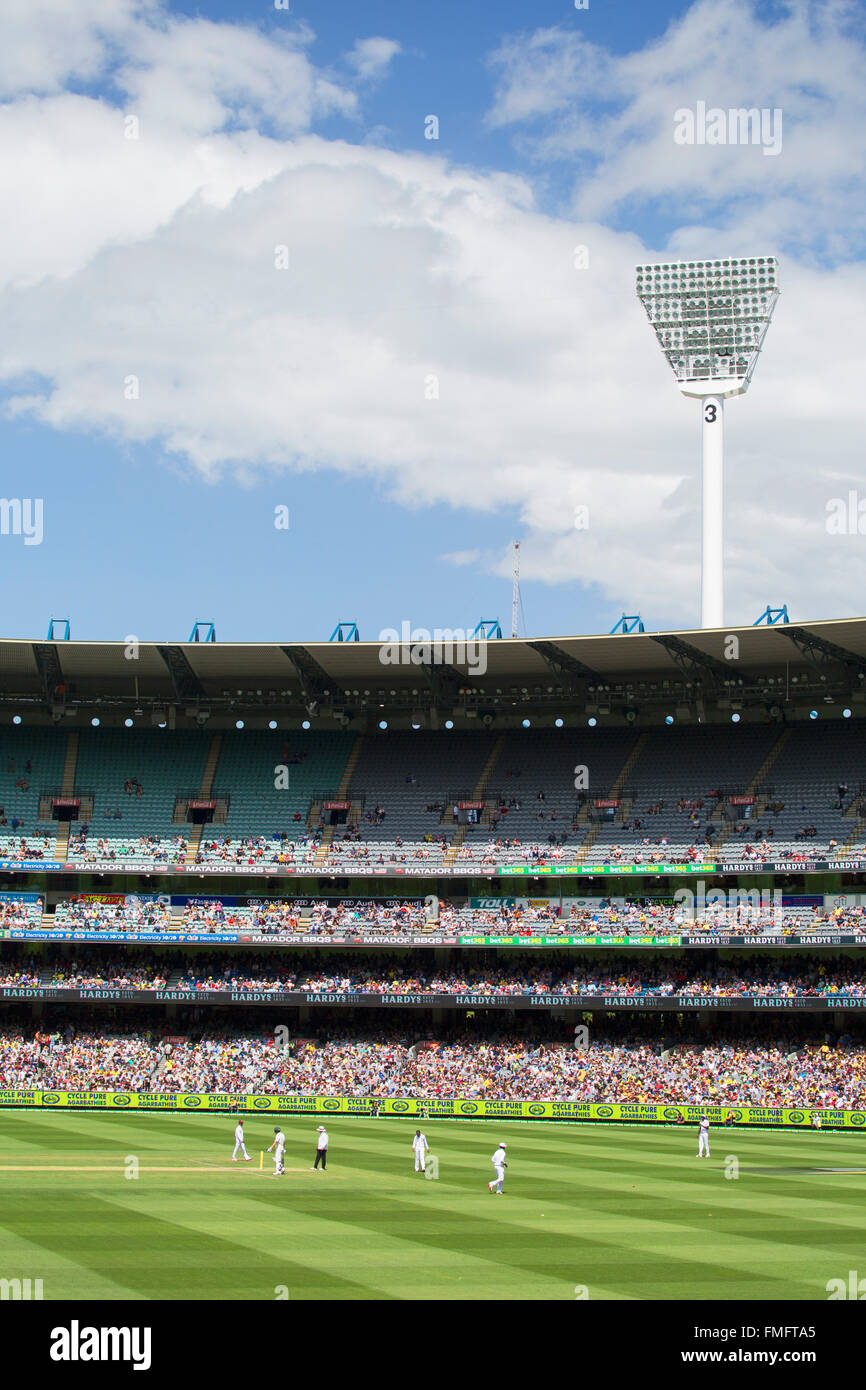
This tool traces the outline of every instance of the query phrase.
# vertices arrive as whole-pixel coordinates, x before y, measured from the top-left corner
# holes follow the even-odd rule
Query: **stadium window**
[[[239,730],[244,728],[244,720],[237,720],[235,727]]]
[[[270,730],[277,730],[277,721],[271,720],[268,725]]]
[[[846,707],[842,711],[842,717],[847,719],[851,717],[852,713],[851,709]]]
[[[740,722],[741,717],[740,714],[736,712],[732,714],[731,719],[732,722],[736,723]]]
[[[15,715],[12,720],[13,724],[18,725],[22,723],[22,717],[19,715]]]
[[[309,720],[302,721],[302,729],[306,730],[310,730],[311,725]]]

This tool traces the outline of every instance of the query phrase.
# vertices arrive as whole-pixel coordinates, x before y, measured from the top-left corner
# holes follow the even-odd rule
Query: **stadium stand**
[[[704,723],[668,648],[700,667],[686,639],[599,640],[587,668],[552,644],[502,644],[492,662],[526,668],[483,696],[460,672],[442,673],[455,728],[439,711],[393,728],[388,694],[370,673],[350,678],[373,702],[365,715],[340,708],[352,692],[346,674],[376,654],[299,649],[150,653],[151,695],[136,697],[134,728],[118,727],[125,710],[77,728],[50,708],[51,726],[7,725],[0,734],[0,852],[5,862],[0,911],[0,988],[5,990],[0,1072],[8,1085],[269,1091],[379,1096],[467,1096],[845,1106],[863,1104],[865,1037],[857,1009],[865,994],[857,944],[866,940],[866,883],[857,854],[866,851],[866,767],[861,718],[842,719],[826,705],[813,664],[746,631],[764,654],[811,684],[807,703],[783,718],[761,674],[713,675],[713,717]],[[614,712],[591,670],[596,662],[622,680],[632,651],[665,682],[649,685],[670,707],[622,689]],[[562,727],[551,727],[555,687],[532,684],[552,651],[567,689]],[[279,1009],[299,1041],[278,1055],[261,1019]],[[271,691],[236,689],[251,660],[272,664]],[[738,724],[727,713],[749,679],[759,705]],[[574,1025],[584,1009],[593,1026],[592,1045],[576,1051]],[[836,681],[836,696],[857,705],[849,660]],[[547,867],[583,870],[585,877],[542,877]],[[627,1023],[607,1008],[607,998],[630,1005]],[[699,878],[720,900],[694,899]],[[797,1003],[803,1015],[771,1014],[783,1003]],[[76,678],[84,681],[89,657],[79,651]],[[114,694],[127,672],[114,661]]]
[[[306,1027],[307,1036],[283,1048],[252,1019],[190,1025],[182,1041],[177,1041],[178,1023],[139,1013],[120,1024],[79,1008],[46,1027],[9,1016],[0,1029],[0,1087],[21,1089],[215,1092],[305,1095],[450,1097],[708,1105],[792,1106],[863,1110],[866,1105],[866,1044],[861,1031],[828,1039],[821,1028],[790,1020],[713,1019],[711,1031],[691,1018],[658,1020],[661,1031],[641,1032],[630,1017],[605,1020],[586,1047],[576,1049],[569,1025],[536,1015],[502,1025],[500,1019],[471,1028],[440,1025],[436,1040],[424,1035],[410,1019],[383,1020],[378,1009],[370,1019],[341,1028],[331,1020]]]
[[[694,905],[666,904],[651,900],[612,903],[600,898],[595,906],[554,905],[479,907],[457,902],[441,902],[437,920],[425,902],[296,901],[293,897],[224,904],[219,898],[197,899],[178,907],[152,896],[127,895],[121,904],[74,896],[59,900],[45,919],[40,901],[0,903],[0,923],[38,931],[43,927],[81,931],[243,932],[277,936],[363,937],[416,935],[420,942],[433,931],[446,938],[475,934],[489,935],[625,937],[680,935],[785,936],[795,934],[866,934],[866,905],[826,908],[820,904],[801,905],[754,901],[744,892],[740,903],[694,909]]]
[[[572,953],[514,954],[506,961],[498,960],[493,952],[462,954],[459,959],[437,964],[431,959],[408,961],[405,953],[350,955],[335,951],[263,957],[247,952],[194,953],[116,950],[78,945],[68,957],[52,953],[41,959],[21,951],[5,958],[3,985],[13,984],[33,975],[31,983],[64,988],[127,988],[213,992],[264,991],[273,993],[450,996],[467,994],[516,999],[549,994],[580,997],[750,999],[759,998],[866,998],[866,983],[856,961],[826,955],[753,961],[740,959],[696,960],[678,951],[640,961],[614,952],[601,961]]]
[[[40,818],[40,794],[61,786],[66,741],[52,729],[26,728],[5,729],[0,745],[0,858],[22,858],[28,856],[12,852],[12,842],[19,844],[22,834],[41,851],[46,849],[43,837],[49,836],[47,848],[53,850],[54,828],[50,813]],[[52,858],[53,854],[46,853],[38,857]]]
[[[300,827],[305,830],[316,792],[336,791],[354,742],[353,735],[337,732],[325,734],[308,731],[303,736],[246,731],[224,734],[215,776],[216,784],[230,792],[231,802],[225,833],[234,838],[270,837],[278,832],[291,832],[296,814],[301,816]],[[288,770],[288,787],[278,786],[278,771],[281,766]]]
[[[89,816],[70,822],[67,861],[84,866],[102,861],[237,867],[271,862],[349,872],[377,865],[429,860],[431,866],[478,873],[500,865],[557,862],[584,864],[833,857],[866,845],[866,759],[857,727],[840,723],[813,727],[714,726],[643,731],[531,730],[503,735],[419,731],[361,738],[345,733],[226,732],[215,739],[200,731],[89,729],[73,736],[60,731],[5,731],[0,743],[0,848],[7,860],[55,859],[63,830],[50,813],[50,797],[63,789],[67,741],[74,737],[77,749],[70,793],[80,796]],[[194,826],[186,817],[186,802],[208,785],[219,804],[219,821]],[[587,768],[588,788],[575,789],[575,772]],[[347,804],[344,810],[325,807],[328,800]],[[280,768],[287,772],[288,787],[280,785]]]

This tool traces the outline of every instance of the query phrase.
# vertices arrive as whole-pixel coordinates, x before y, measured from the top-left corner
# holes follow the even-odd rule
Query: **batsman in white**
[[[426,1156],[429,1150],[429,1145],[426,1137],[419,1128],[412,1140],[412,1148],[414,1152],[414,1164],[415,1172],[426,1172]]]
[[[709,1133],[710,1127],[709,1121],[705,1116],[700,1120],[699,1127],[699,1144],[698,1157],[705,1156],[710,1157]]]
[[[244,1140],[243,1120],[239,1120],[234,1131],[235,1139],[235,1145],[232,1157],[232,1161],[236,1162],[238,1150],[242,1151],[245,1161],[251,1161],[250,1157],[247,1153]]]
[[[489,1190],[497,1195],[503,1195],[502,1188],[504,1180],[505,1170],[508,1166],[505,1160],[506,1144],[501,1142],[491,1159],[495,1172],[495,1179],[487,1183]]]
[[[286,1139],[281,1129],[277,1126],[274,1130],[275,1137],[271,1146],[269,1146],[268,1152],[274,1151],[274,1155],[275,1171],[273,1175],[275,1177],[281,1176],[285,1171],[283,1161]]]

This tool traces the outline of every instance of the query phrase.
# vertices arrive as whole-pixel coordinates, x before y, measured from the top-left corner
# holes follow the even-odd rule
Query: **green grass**
[[[269,1155],[259,1172],[259,1152],[271,1142],[274,1119],[251,1117],[245,1125],[252,1163],[230,1163],[234,1117],[4,1111],[0,1115],[0,1278],[42,1278],[45,1299],[273,1300],[282,1286],[291,1300],[572,1300],[581,1285],[593,1300],[822,1300],[827,1281],[866,1267],[866,1175],[814,1173],[816,1167],[866,1167],[864,1136],[715,1130],[712,1159],[696,1160],[696,1134],[689,1130],[427,1120],[423,1126],[439,1163],[439,1179],[427,1180],[412,1172],[412,1121],[329,1118],[329,1172],[310,1172],[317,1119],[285,1118],[287,1175],[274,1181]],[[504,1197],[489,1195],[490,1154],[503,1137],[510,1147]],[[739,1178],[725,1178],[727,1155],[739,1161]],[[139,1177],[124,1176],[128,1155],[138,1159]]]

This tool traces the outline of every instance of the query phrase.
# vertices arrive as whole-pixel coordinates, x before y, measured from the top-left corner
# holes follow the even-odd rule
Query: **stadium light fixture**
[[[664,263],[636,267],[637,293],[683,395],[701,400],[702,430],[702,550],[701,625],[706,628],[720,628],[724,622],[724,400],[745,393],[750,385],[779,294],[777,282],[777,260],[772,256]]]

